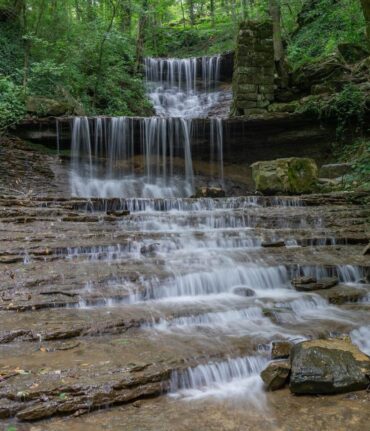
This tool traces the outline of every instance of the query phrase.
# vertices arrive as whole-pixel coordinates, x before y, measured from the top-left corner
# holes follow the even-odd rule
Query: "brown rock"
[[[335,277],[326,277],[321,279],[317,281],[316,279],[309,277],[298,277],[300,278],[293,279],[292,282],[293,285],[297,291],[304,291],[302,292],[321,290],[326,289],[330,289],[338,284],[338,279]]]
[[[288,341],[274,341],[272,344],[271,358],[275,360],[278,359],[285,359],[289,358],[291,350],[294,344]]]
[[[265,384],[268,391],[274,391],[283,388],[287,382],[291,367],[290,363],[287,361],[276,361],[271,363],[261,372],[261,377]]]

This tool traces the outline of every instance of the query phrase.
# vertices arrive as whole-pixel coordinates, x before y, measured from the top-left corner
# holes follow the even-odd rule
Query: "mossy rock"
[[[256,186],[256,190],[264,194],[294,194],[311,193],[315,191],[317,187],[317,179],[318,169],[314,160],[309,158],[299,158],[294,157],[288,158],[257,162],[251,165],[253,178]]]
[[[83,115],[83,112],[81,111],[81,107],[64,100],[57,100],[39,96],[31,96],[27,98],[26,105],[26,109],[28,113],[43,117],[54,116],[61,116],[70,114]]]

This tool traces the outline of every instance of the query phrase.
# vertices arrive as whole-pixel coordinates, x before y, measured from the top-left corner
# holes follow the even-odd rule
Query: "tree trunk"
[[[125,0],[120,2],[121,6],[120,16],[121,22],[121,28],[122,32],[124,32],[131,33],[132,15],[132,9],[131,0]]]
[[[274,58],[277,72],[281,80],[282,87],[286,87],[288,84],[288,77],[287,68],[285,62],[285,55],[282,38],[281,21],[281,12],[280,5],[278,0],[269,0],[269,10],[273,25],[273,34],[274,54]]]
[[[141,60],[142,62],[144,47],[144,32],[148,19],[147,20],[148,4],[148,0],[143,0],[142,5],[142,9],[139,20],[138,27],[136,46],[136,66],[135,68],[137,73],[139,71]]]
[[[361,5],[363,10],[364,18],[365,16],[366,28],[366,32],[367,36],[368,46],[370,49],[370,0],[361,0]]]
[[[210,0],[210,9],[211,19],[212,27],[216,26],[215,25],[215,0]]]
[[[189,17],[191,26],[194,26],[195,24],[195,13],[194,4],[194,0],[187,0],[189,12]]]
[[[183,26],[185,30],[186,24],[185,11],[184,7],[183,0],[180,1],[182,13]]]
[[[96,107],[96,102],[99,85],[101,80],[102,68],[103,57],[104,51],[104,47],[105,43],[108,38],[113,26],[116,15],[117,9],[116,11],[116,6],[112,0],[111,4],[112,10],[111,18],[107,29],[102,38],[99,51],[98,60],[98,66],[97,70],[95,83],[93,97],[93,106]]]

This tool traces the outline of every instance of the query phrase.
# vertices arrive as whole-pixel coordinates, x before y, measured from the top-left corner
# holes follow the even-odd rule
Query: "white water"
[[[110,276],[101,284],[88,281],[85,288],[86,298],[78,305],[88,308],[93,304],[108,307],[122,307],[122,313],[145,313],[142,329],[152,341],[155,337],[171,346],[183,343],[184,359],[196,364],[197,358],[188,358],[187,343],[201,344],[202,364],[174,372],[171,378],[171,395],[188,400],[233,397],[259,408],[265,405],[263,386],[259,374],[267,363],[270,342],[277,339],[301,340],[338,330],[351,331],[352,340],[365,352],[370,352],[368,320],[360,318],[353,310],[334,306],[317,294],[296,292],[292,287],[291,278],[302,276],[320,278],[334,276],[342,283],[359,283],[364,277],[364,271],[358,266],[315,264],[315,253],[307,254],[311,260],[305,265],[296,265],[292,254],[283,266],[278,254],[261,247],[263,241],[282,239],[287,247],[300,248],[299,236],[316,235],[320,231],[322,237],[306,240],[308,246],[336,245],[335,233],[326,233],[324,215],[320,209],[304,208],[300,198],[269,198],[255,197],[219,199],[183,199],[193,193],[195,180],[191,150],[194,131],[193,117],[207,114],[219,97],[217,86],[219,71],[219,57],[199,60],[146,59],[146,75],[149,95],[156,109],[157,117],[135,119],[131,118],[75,118],[73,128],[71,184],[73,195],[117,199],[101,201],[92,200],[86,207],[87,211],[128,210],[132,213],[114,223],[111,244],[76,247],[59,250],[59,255],[71,260],[94,261],[93,265],[110,265]],[[221,185],[224,180],[223,164],[224,134],[222,119],[212,118],[209,123],[210,140],[209,157],[213,176]],[[207,348],[219,345],[219,359],[207,361]],[[250,289],[252,296],[242,296],[243,289]],[[115,234],[124,236],[125,242],[116,241]],[[306,262],[299,254],[297,249],[297,262]],[[240,357],[241,345],[248,356]],[[138,275],[134,281],[126,273]]]
[[[359,328],[352,331],[350,335],[351,335],[352,342],[358,346],[364,353],[370,356],[370,325],[366,325],[368,326],[363,326]]]
[[[72,196],[111,198],[116,197],[170,198],[191,196],[194,191],[194,180],[192,156],[192,141],[197,131],[192,129],[193,118],[207,117],[209,110],[217,105],[221,93],[217,89],[219,78],[221,56],[187,59],[162,59],[146,58],[145,63],[148,96],[152,101],[157,116],[145,118],[119,117],[112,118],[100,117],[93,118],[81,117],[74,118],[72,129],[72,159],[70,179]],[[212,168],[211,177],[216,184],[223,185],[223,130],[222,119],[215,118],[209,120],[209,159],[212,167],[217,165],[217,171]]]
[[[145,59],[145,66],[147,83],[149,96],[153,103],[157,115],[165,117],[178,117],[193,118],[206,117],[211,108],[216,105],[222,93],[216,88],[219,81],[221,60],[220,56],[181,59],[167,58],[149,58]]]
[[[180,396],[190,400],[197,400],[209,397],[221,398],[227,398],[231,397],[239,399],[242,397],[243,401],[247,401],[257,408],[263,408],[265,405],[265,395],[263,389],[263,382],[259,375],[267,364],[267,359],[260,357],[241,357],[219,362],[213,362],[203,365],[199,365],[193,368],[189,368],[184,371],[178,371],[173,373],[171,379],[171,391],[174,396]]]

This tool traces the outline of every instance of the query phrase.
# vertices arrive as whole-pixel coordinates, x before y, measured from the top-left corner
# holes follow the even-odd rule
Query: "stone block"
[[[257,102],[251,101],[240,101],[242,102],[237,102],[236,105],[238,109],[244,109],[257,108]]]
[[[257,93],[258,87],[257,85],[253,84],[244,84],[240,83],[238,87],[240,93],[249,93],[253,92]]]

